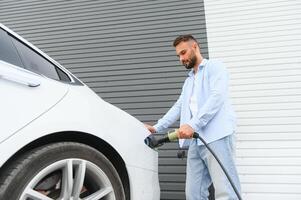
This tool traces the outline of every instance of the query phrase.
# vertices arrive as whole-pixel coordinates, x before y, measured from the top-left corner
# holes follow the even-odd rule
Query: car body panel
[[[159,200],[160,198],[160,188],[158,184],[155,184],[159,182],[158,178],[158,174],[152,171],[140,168],[128,166],[127,168],[129,174],[132,191],[131,192],[131,199],[136,200],[142,200],[140,199],[147,200],[151,199],[154,200]],[[156,183],[154,184],[148,184],[150,183]]]
[[[1,126],[0,143],[37,118],[53,106],[64,97],[68,90],[68,85],[36,74],[22,68],[0,61],[0,83],[1,99],[0,108],[1,112],[6,114],[0,115]],[[38,84],[34,87],[31,85]]]
[[[149,133],[142,123],[132,116],[99,98],[95,93],[85,86],[71,86],[68,93],[56,106],[52,108],[35,120],[31,122],[30,126],[25,127],[17,133],[15,135],[12,139],[17,147],[19,148],[37,139],[52,133],[68,131],[73,131],[92,134],[100,138],[108,143],[118,151],[124,159],[125,163],[134,166],[153,170],[157,172],[157,167],[154,168],[153,162],[157,163],[156,152],[144,144],[144,139]],[[137,153],[137,149],[142,150]]]
[[[0,158],[0,165],[4,164],[11,156],[26,145],[40,138],[56,132],[73,131],[91,134],[100,138],[110,144],[121,156],[126,165],[130,181],[132,199],[139,199],[140,195],[145,195],[150,197],[143,199],[158,200],[157,196],[160,192],[158,181],[158,153],[144,144],[144,139],[149,133],[142,123],[130,115],[114,106],[100,99],[95,93],[85,86],[71,86],[68,93],[53,107],[16,133],[6,140],[0,146],[0,152],[3,152]],[[151,184],[154,189],[149,193],[145,190],[145,184]]]
[[[10,64],[0,61],[0,90],[2,94],[0,107],[2,114],[0,118],[2,124],[3,124],[0,137],[0,170],[5,163],[28,145],[40,139],[56,133],[81,133],[95,136],[110,145],[120,156],[125,164],[128,175],[130,187],[131,200],[158,200],[160,196],[160,191],[158,177],[158,153],[144,144],[144,138],[150,134],[141,122],[127,113],[103,100],[87,86],[81,82],[67,70],[37,48],[6,27],[0,24],[0,28],[5,30],[37,52],[42,56],[58,67],[70,77],[70,82],[66,83],[48,78],[44,76]],[[59,137],[56,141],[60,141]]]

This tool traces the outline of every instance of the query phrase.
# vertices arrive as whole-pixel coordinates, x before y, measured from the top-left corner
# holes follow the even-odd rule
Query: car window
[[[36,73],[41,74],[47,77],[57,80],[67,81],[69,82],[70,80],[67,74],[60,69],[58,68],[43,57],[39,54],[34,51],[30,48],[25,45],[21,42],[12,37],[11,38],[12,40],[20,54],[23,63],[25,68]]]
[[[8,63],[12,64],[16,66],[23,67],[23,65],[17,52],[15,47],[14,47],[7,34],[4,30],[0,29],[0,59]]]
[[[61,81],[70,82],[71,81],[68,75],[59,68],[56,68],[56,69]]]

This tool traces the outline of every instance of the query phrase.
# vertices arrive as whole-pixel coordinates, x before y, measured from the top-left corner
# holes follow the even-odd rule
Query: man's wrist
[[[194,123],[192,122],[194,121],[190,121],[186,124],[189,125],[194,131],[195,133],[198,129],[197,125]]]
[[[158,127],[156,123],[154,126],[153,124],[154,129],[155,129],[154,133],[158,133]]]

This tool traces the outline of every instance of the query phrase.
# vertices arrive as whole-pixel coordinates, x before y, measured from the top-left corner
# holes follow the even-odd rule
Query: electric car
[[[36,47],[5,26],[0,23],[0,121],[1,125],[0,144],[0,200],[50,200],[54,199],[65,200],[142,200],[160,200],[160,191],[158,177],[158,153],[144,144],[144,138],[150,134],[142,123],[132,116],[103,100],[83,83],[67,70]]]

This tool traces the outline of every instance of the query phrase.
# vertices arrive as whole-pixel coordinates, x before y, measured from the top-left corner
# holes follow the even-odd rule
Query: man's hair
[[[184,42],[190,41],[194,41],[198,44],[197,40],[191,35],[189,34],[185,34],[187,35],[181,35],[176,38],[173,43],[173,46],[176,47],[179,43]]]

